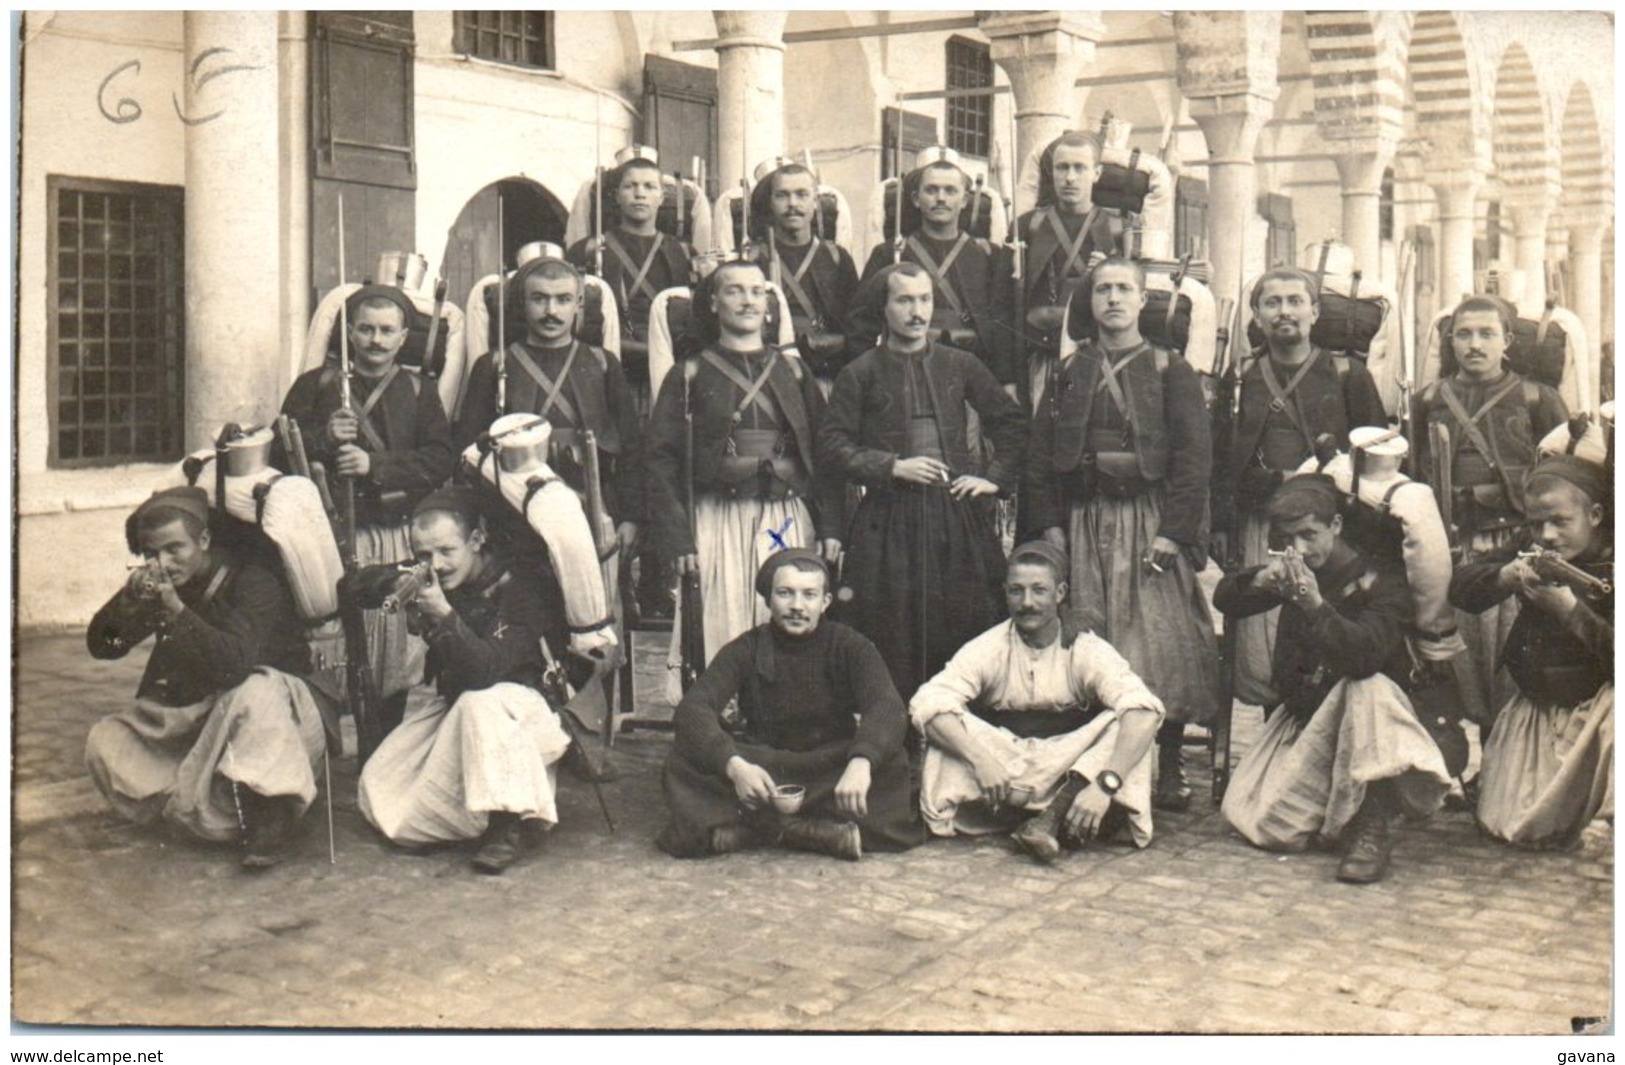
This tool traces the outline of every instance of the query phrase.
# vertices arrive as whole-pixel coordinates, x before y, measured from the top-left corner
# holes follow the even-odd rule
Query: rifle
[[[435,349],[438,341],[442,324],[442,314],[446,300],[447,283],[443,276],[437,279],[434,291],[434,302],[422,365],[422,375],[429,379],[437,379],[444,370],[446,360],[444,352],[437,354]]]
[[[1239,385],[1236,360],[1229,355],[1234,309],[1233,301],[1227,296],[1218,300],[1215,354],[1213,366],[1213,390],[1210,411],[1213,453],[1217,462],[1229,463],[1234,446],[1235,424],[1235,400]],[[1226,530],[1226,558],[1218,559],[1221,569],[1231,569],[1235,561],[1238,531],[1235,520],[1228,520]],[[1235,502],[1231,491],[1225,500],[1226,508],[1212,508],[1234,518]],[[1227,483],[1216,477],[1213,484]]]
[[[680,595],[680,608],[683,620],[679,640],[681,689],[686,692],[693,686],[705,664],[705,646],[702,611],[703,607],[699,575],[696,569],[682,576]],[[693,415],[691,400],[691,378],[688,367],[684,367],[683,396],[685,431],[684,451],[685,457],[685,497],[687,517],[691,539],[696,535],[693,464],[695,453]]]
[[[1407,240],[1403,246],[1398,274],[1398,285],[1396,314],[1399,322],[1400,366],[1400,393],[1398,419],[1400,433],[1411,443],[1402,467],[1406,474],[1414,477],[1417,448],[1412,438],[1414,427],[1412,404],[1412,392],[1415,386],[1416,361],[1413,343],[1407,343],[1405,325],[1407,313],[1406,306],[1410,275],[1414,257],[1414,246]]]
[[[299,424],[296,419],[280,413],[277,418],[277,430],[294,474],[314,481],[312,466],[308,459]],[[336,845],[333,819],[331,762],[327,746],[324,741],[323,758],[324,789],[330,858],[330,864],[336,862]],[[331,527],[335,517],[332,500],[327,488],[325,474],[323,473],[321,481],[316,483],[319,495]],[[318,671],[325,669],[325,664],[318,659],[316,666]]]
[[[1451,453],[1451,434],[1448,426],[1441,421],[1433,421],[1429,428],[1429,441],[1431,470],[1427,471],[1436,497],[1445,531],[1453,549],[1460,547],[1460,538],[1454,522],[1453,506],[1454,498]]]
[[[497,274],[499,282],[498,301],[498,346],[496,360],[497,392],[496,413],[499,418],[506,412],[507,367],[506,362],[506,299],[507,279],[505,274],[506,262],[504,247],[504,202],[500,191],[498,197],[498,269]]]
[[[905,240],[903,229],[903,197],[904,175],[902,169],[902,113],[899,108],[894,151],[894,176],[896,184],[894,191],[894,230],[892,246],[894,265],[900,263]]]
[[[378,713],[381,701],[376,678],[371,668],[362,611],[348,587],[340,587],[340,616],[346,651],[346,699],[357,729],[357,767],[362,767],[383,738]],[[339,537],[341,560],[347,579],[358,570],[355,482],[353,477],[343,477],[344,492],[342,508],[334,525]],[[348,411],[354,409],[350,380],[351,367],[346,300],[340,304],[341,339],[340,352],[341,409]],[[339,284],[345,284],[345,231],[343,198],[341,193],[338,204],[339,254]],[[319,463],[311,463],[312,476],[324,498],[324,507],[328,499],[325,471]],[[330,510],[330,520],[336,515]]]
[[[1014,313],[1012,324],[1017,338],[1019,363],[1018,388],[1031,414],[1033,392],[1032,373],[1028,363],[1031,354],[1027,329],[1027,296],[1024,279],[1024,264],[1025,248],[1019,215],[1012,222],[1012,248],[1013,252],[1012,273]],[[1015,208],[1015,196],[1019,162],[1016,120],[1012,107],[1011,128],[1010,197],[1012,213]]]
[[[1547,583],[1566,585],[1578,594],[1589,598],[1598,599],[1611,594],[1612,588],[1611,581],[1594,575],[1564,560],[1558,552],[1543,548],[1530,548],[1519,552],[1518,558],[1526,561],[1536,573]]]

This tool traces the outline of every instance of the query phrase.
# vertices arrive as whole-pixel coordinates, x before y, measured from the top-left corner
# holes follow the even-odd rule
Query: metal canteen
[[[506,415],[492,423],[489,434],[496,453],[499,467],[504,473],[526,474],[535,472],[547,464],[551,427],[546,420],[533,414],[520,413]]]
[[[268,468],[274,434],[270,426],[249,431],[235,439],[228,441],[225,446],[224,470],[227,477],[250,477]]]
[[[401,289],[408,294],[420,291],[427,274],[428,263],[425,257],[414,252],[398,251],[386,251],[380,255],[374,281],[381,285],[392,285]]]

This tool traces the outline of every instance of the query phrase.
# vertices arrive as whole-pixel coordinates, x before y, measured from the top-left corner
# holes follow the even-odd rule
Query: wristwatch
[[[1097,774],[1094,783],[1105,794],[1110,797],[1115,797],[1123,786],[1123,781],[1119,774],[1108,769]]]

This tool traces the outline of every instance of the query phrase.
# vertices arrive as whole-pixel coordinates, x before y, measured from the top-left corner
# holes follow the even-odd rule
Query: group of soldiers
[[[344,303],[345,357],[299,376],[282,410],[310,432],[307,456],[355,494],[344,595],[377,611],[349,650],[380,667],[384,720],[360,774],[360,811],[388,839],[406,845],[473,839],[475,868],[501,873],[533,842],[527,826],[556,824],[556,765],[605,779],[568,702],[607,673],[625,637],[611,565],[584,577],[538,545],[478,471],[517,429],[541,437],[549,472],[591,501],[600,558],[637,556],[644,581],[682,584],[671,661],[693,674],[676,710],[660,848],[687,858],[777,844],[849,858],[960,833],[1010,832],[1018,849],[1046,863],[1099,837],[1151,843],[1154,811],[1186,809],[1185,726],[1217,726],[1237,697],[1271,712],[1224,795],[1223,815],[1255,845],[1288,851],[1340,840],[1339,879],[1371,883],[1388,870],[1394,817],[1439,809],[1464,767],[1412,697],[1511,677],[1503,697],[1481,696],[1478,822],[1512,844],[1565,845],[1612,806],[1611,435],[1571,422],[1558,393],[1507,366],[1515,311],[1493,296],[1466,298],[1449,320],[1455,371],[1417,395],[1409,442],[1452,482],[1424,495],[1434,528],[1446,514],[1459,550],[1428,575],[1411,555],[1418,532],[1364,499],[1359,481],[1413,485],[1396,471],[1406,449],[1362,360],[1312,342],[1323,297],[1317,275],[1285,266],[1264,272],[1247,295],[1263,340],[1241,364],[1232,428],[1216,444],[1210,388],[1174,346],[1147,337],[1148,268],[1125,252],[1124,218],[1092,201],[1103,150],[1093,134],[1066,133],[1041,154],[1039,207],[1016,220],[1014,248],[978,234],[981,196],[950,149],[926,150],[896,192],[895,237],[876,246],[860,277],[851,256],[826,236],[819,178],[806,164],[779,158],[759,169],[736,254],[695,280],[688,246],[657,227],[666,186],[651,152],[632,149],[600,180],[605,225],[568,251],[549,246],[500,282],[513,333],[474,363],[450,418],[435,385],[396,361],[416,308],[397,287],[364,285]],[[338,729],[335,689],[317,682],[282,575],[224,540],[208,493],[191,485],[160,490],[129,519],[129,547],[150,559],[91,623],[91,653],[112,658],[157,635],[135,708],[98,723],[86,752],[94,779],[118,811],[138,820],[170,819],[211,840],[241,839],[245,866],[273,865],[288,852]],[[617,296],[622,359],[583,335],[587,271]],[[690,284],[691,319],[661,357],[663,294]],[[1210,602],[1197,578],[1212,554],[1227,570]]]

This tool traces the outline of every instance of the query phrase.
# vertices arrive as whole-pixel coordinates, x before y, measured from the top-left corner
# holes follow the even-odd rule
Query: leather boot
[[[1347,830],[1347,847],[1337,869],[1336,878],[1345,883],[1366,884],[1380,882],[1388,871],[1393,843],[1390,831],[1390,820],[1386,810],[1382,809],[1369,798]]]
[[[498,876],[512,865],[519,855],[522,842],[521,832],[522,820],[517,813],[499,811],[490,813],[486,832],[480,837],[478,850],[471,860],[473,867],[479,872]]]
[[[234,785],[242,823],[243,854],[239,862],[246,869],[265,869],[276,865],[287,857],[293,846],[297,799],[291,796],[267,797],[240,785]]]
[[[782,832],[752,821],[743,820],[713,827],[709,836],[710,852],[719,855],[766,847],[778,843]]]
[[[824,854],[849,861],[858,861],[861,857],[861,833],[856,823],[817,818],[791,816],[783,819],[781,842],[786,848]]]
[[[1064,829],[1064,820],[1083,786],[1083,779],[1070,773],[1067,782],[1044,811],[1026,820],[1012,835],[1012,839],[1020,850],[1046,864],[1053,864],[1061,855],[1060,838]]]
[[[1183,726],[1181,725],[1171,738],[1158,737],[1158,778],[1153,803],[1155,809],[1173,812],[1185,812],[1189,807],[1192,794],[1186,776],[1183,758]]]

